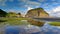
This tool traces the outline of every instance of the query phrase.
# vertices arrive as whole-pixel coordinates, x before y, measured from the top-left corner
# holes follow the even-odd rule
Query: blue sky
[[[51,15],[55,15],[53,16],[58,15],[58,17],[60,13],[60,9],[59,11],[60,5],[60,0],[0,0],[0,9],[1,9],[7,12],[11,11],[18,12],[22,12],[20,13],[25,14],[28,10],[41,7],[47,12]],[[59,13],[59,14],[58,14],[58,13]]]

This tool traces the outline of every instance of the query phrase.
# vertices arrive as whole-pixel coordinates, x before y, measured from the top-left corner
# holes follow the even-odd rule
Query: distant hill
[[[22,17],[21,14],[21,13],[9,12],[7,15],[7,17]]]
[[[46,11],[45,12],[43,8],[35,8],[37,9],[33,9],[29,10],[25,16],[26,17],[35,18],[39,17],[37,18],[44,17],[48,17],[49,15]]]
[[[6,12],[1,9],[0,10],[0,17],[6,17],[7,13],[8,12]]]

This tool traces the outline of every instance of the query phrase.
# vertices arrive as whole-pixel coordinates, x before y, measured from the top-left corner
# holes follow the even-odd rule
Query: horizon
[[[60,15],[60,0],[0,0],[0,9],[1,9],[7,12],[19,12],[23,14],[26,14],[28,10],[38,8],[42,7],[46,12],[50,14],[50,16],[59,17],[60,17],[59,13]]]

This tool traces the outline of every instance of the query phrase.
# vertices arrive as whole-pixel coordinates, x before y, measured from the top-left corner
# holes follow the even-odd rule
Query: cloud
[[[27,7],[26,11],[23,13],[26,14],[27,12],[28,11],[30,10],[34,8],[30,7]]]
[[[27,11],[28,10],[34,9],[32,7],[28,7]]]
[[[48,0],[46,0],[37,0],[40,2],[44,2]]]
[[[52,10],[48,12],[51,16],[60,17],[60,6],[58,6],[52,9]]]
[[[25,7],[27,4],[28,7],[26,8],[30,7],[34,7],[32,6],[37,7],[39,7],[41,4],[38,2],[27,0],[17,0],[20,1],[21,4],[21,2],[25,4]],[[23,4],[23,6],[24,6],[24,5]]]
[[[49,6],[49,3],[46,3],[42,4],[42,6],[47,7]]]
[[[34,5],[39,6],[41,4],[37,2],[28,1],[26,4],[30,5]]]
[[[56,2],[51,2],[51,5],[60,5],[60,3],[55,1]]]
[[[0,0],[0,2],[3,2],[7,0],[5,0]]]
[[[60,6],[59,6],[55,8],[52,10],[55,12],[60,12]]]
[[[8,1],[13,2],[15,0],[10,0]]]
[[[0,0],[0,6],[6,6],[6,4],[7,0]]]
[[[18,10],[12,9],[8,9],[4,11],[11,12],[16,12],[17,13],[22,11]]]
[[[0,0],[0,6],[6,6],[6,2],[8,1],[13,2],[15,0]]]

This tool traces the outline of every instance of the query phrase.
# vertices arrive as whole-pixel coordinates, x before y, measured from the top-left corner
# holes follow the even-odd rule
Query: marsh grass
[[[31,24],[32,25],[39,26],[39,27],[44,25],[45,23],[44,22],[40,22],[35,20],[31,18],[0,18],[2,20],[7,20],[4,22],[0,22],[5,24],[4,25],[8,24],[11,25],[26,25]],[[26,21],[21,21],[23,20],[28,20]]]
[[[15,25],[21,25],[25,23],[26,22],[21,22],[21,20],[28,20],[28,18],[0,18],[0,20],[6,20],[4,22],[0,22],[0,25],[2,23],[6,24]]]
[[[53,26],[60,26],[60,22],[50,22],[49,24]]]

